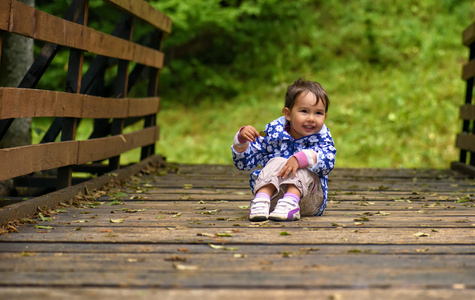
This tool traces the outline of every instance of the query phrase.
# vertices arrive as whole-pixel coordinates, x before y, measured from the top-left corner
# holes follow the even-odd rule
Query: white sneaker
[[[269,216],[270,219],[276,221],[292,221],[299,220],[300,218],[300,211],[299,204],[289,199],[283,198],[279,200],[278,199],[277,205],[276,205],[274,210]]]
[[[269,216],[270,206],[270,200],[260,198],[256,198],[251,201],[249,216],[249,220],[253,222],[258,222],[268,220]]]

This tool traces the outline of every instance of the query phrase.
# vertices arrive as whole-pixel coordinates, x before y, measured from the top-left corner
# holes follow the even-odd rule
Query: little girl
[[[285,106],[283,110],[283,116],[266,125],[264,134],[260,134],[253,126],[249,125],[243,127],[236,133],[232,147],[233,161],[236,167],[241,170],[252,170],[250,177],[250,185],[255,198],[251,201],[249,216],[250,221],[264,221],[268,219],[277,221],[294,220],[299,220],[301,216],[322,215],[327,203],[328,187],[328,175],[334,166],[336,150],[329,129],[324,125],[329,105],[329,101],[326,91],[319,83],[305,80],[300,78],[289,86],[285,98]],[[263,169],[253,169],[260,165]]]

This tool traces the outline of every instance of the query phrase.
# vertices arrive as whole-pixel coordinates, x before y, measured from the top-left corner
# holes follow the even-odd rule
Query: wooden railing
[[[73,171],[101,174],[120,168],[120,155],[126,151],[141,147],[141,160],[155,153],[154,145],[159,135],[159,129],[156,123],[156,116],[160,106],[160,100],[157,96],[158,75],[163,66],[164,56],[160,50],[162,41],[171,31],[171,19],[142,0],[106,0],[107,5],[123,14],[111,35],[86,26],[89,9],[87,0],[74,0],[63,18],[51,15],[15,0],[0,0],[0,46],[4,31],[45,42],[40,53],[17,88],[0,87],[0,141],[15,118],[34,117],[55,117],[40,144],[0,149],[0,180],[15,178],[18,184],[34,184],[44,187],[54,185],[57,189],[73,185]],[[69,64],[65,75],[66,83],[64,91],[39,90],[35,87],[59,49],[69,47]],[[93,119],[93,132],[87,140],[76,140],[76,130],[82,119]],[[133,86],[145,77],[148,82],[144,87],[147,91],[142,95],[146,98],[132,98],[127,96]],[[147,36],[142,36],[133,41],[134,26],[139,23],[150,29]],[[36,178],[33,173],[57,168],[57,176],[52,178]],[[124,127],[134,124],[143,119],[143,128],[124,134]],[[83,71],[86,52],[90,61],[88,69]],[[109,78],[114,77],[112,84],[106,85],[106,71]]]
[[[472,101],[473,97],[473,90],[475,74],[475,21],[463,33],[462,39],[465,46],[469,47],[469,61],[463,66],[462,73],[462,77],[466,82],[465,104],[460,107],[460,117],[463,121],[462,132],[456,136],[456,145],[460,150],[460,157],[458,162],[452,162],[452,169],[458,170],[471,175],[471,176],[475,176],[475,103]]]

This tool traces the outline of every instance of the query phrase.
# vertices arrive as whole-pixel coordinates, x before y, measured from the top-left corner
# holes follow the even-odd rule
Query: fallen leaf
[[[425,248],[421,249],[415,249],[415,251],[419,253],[422,252],[428,252],[429,250],[429,248]]]
[[[120,199],[127,196],[127,194],[123,192],[117,192],[114,196],[114,198],[119,199]]]
[[[90,221],[86,219],[83,219],[79,220],[73,221],[73,223],[83,223],[88,222]]]
[[[115,200],[111,202],[107,205],[121,205],[122,203],[122,202],[118,200]]]
[[[43,222],[47,221],[51,221],[51,217],[45,217],[40,211],[39,214],[38,214],[41,219]]]
[[[176,263],[174,263],[173,266],[175,269],[183,271],[194,271],[199,269],[199,266],[197,265],[187,265]]]
[[[217,233],[215,234],[219,237],[232,237],[232,235],[228,233]]]
[[[10,224],[8,224],[7,227],[8,232],[14,232],[19,233],[18,229],[14,226]]]
[[[223,250],[234,251],[238,249],[235,247],[227,247],[219,245],[217,245],[209,244],[210,247],[217,250]]]
[[[202,236],[211,237],[215,237],[215,235],[214,234],[204,233],[197,233],[197,236]]]
[[[35,225],[35,228],[38,229],[53,229],[53,227],[51,226],[47,226]]]
[[[291,234],[285,231],[282,232],[281,231],[279,235],[283,236],[287,236],[291,235]]]
[[[218,209],[213,209],[215,210],[211,210],[196,212],[197,213],[207,215],[213,215],[217,214],[222,210]]]
[[[113,223],[123,223],[124,221],[124,219],[110,219],[110,222]]]
[[[417,237],[427,237],[431,235],[429,234],[428,234],[421,232],[417,232],[419,233],[415,233],[414,236]]]
[[[282,253],[282,257],[287,258],[289,258],[293,256],[292,252],[285,251]]]

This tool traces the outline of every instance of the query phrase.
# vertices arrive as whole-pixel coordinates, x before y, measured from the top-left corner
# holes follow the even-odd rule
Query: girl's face
[[[303,92],[297,97],[294,105],[291,110],[287,107],[283,110],[286,119],[290,124],[290,135],[295,139],[314,134],[320,132],[326,118],[325,106],[322,100],[316,103],[316,96],[310,92]]]

